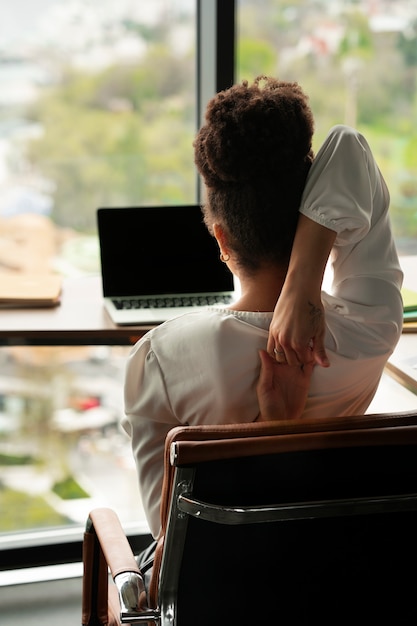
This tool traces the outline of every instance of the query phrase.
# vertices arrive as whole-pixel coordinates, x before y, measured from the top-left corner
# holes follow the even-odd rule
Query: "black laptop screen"
[[[208,232],[203,222],[200,206],[190,206],[115,208],[99,208],[97,214],[101,264],[104,296],[124,296],[153,295],[169,293],[184,293],[233,291],[233,278],[226,265],[219,260],[219,250],[215,240]]]

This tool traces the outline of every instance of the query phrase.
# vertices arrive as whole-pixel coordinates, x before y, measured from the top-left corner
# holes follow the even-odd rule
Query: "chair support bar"
[[[247,506],[236,507],[220,506],[189,498],[185,493],[178,496],[178,509],[183,513],[201,519],[215,523],[233,525],[319,518],[373,514],[417,510],[417,493],[386,496],[328,500],[295,504],[288,503],[274,506],[257,507]]]

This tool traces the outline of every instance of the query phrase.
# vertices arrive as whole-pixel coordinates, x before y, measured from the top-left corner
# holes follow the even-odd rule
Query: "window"
[[[68,277],[100,272],[96,228],[96,209],[100,206],[129,206],[196,202],[197,189],[192,146],[197,124],[196,60],[197,56],[196,0],[25,0],[0,6],[0,273],[56,272]],[[82,526],[92,505],[113,505],[125,523],[134,523],[146,531],[129,440],[118,424],[123,412],[123,373],[129,346],[24,346],[0,348],[0,540],[5,549],[19,531],[24,542],[35,531],[47,530],[52,540],[52,530]]]
[[[196,127],[196,9],[194,0],[143,0],[139,2],[128,0],[22,0],[0,7],[0,243],[0,270],[56,271],[66,275],[98,271],[98,258],[95,215],[98,206],[130,206],[163,203],[194,202],[196,193],[195,173],[191,146]]]
[[[21,0],[0,10],[0,245],[0,272],[57,272],[67,277],[99,273],[95,214],[97,207],[189,203],[197,202],[199,192],[193,159],[192,142],[208,97],[233,82],[234,8],[233,0]],[[79,559],[82,526],[92,505],[114,505],[124,524],[146,534],[129,440],[118,424],[123,411],[123,375],[129,346],[29,346],[0,347],[0,510],[0,546],[6,567]]]
[[[1,508],[0,533],[13,533],[60,526],[83,525],[92,506],[113,504],[125,522],[142,522],[146,531],[129,439],[119,425],[123,412],[123,379],[128,347],[118,346],[19,346],[0,349],[1,377],[0,402],[0,421],[2,435],[0,441],[0,467],[1,475],[0,504]]]

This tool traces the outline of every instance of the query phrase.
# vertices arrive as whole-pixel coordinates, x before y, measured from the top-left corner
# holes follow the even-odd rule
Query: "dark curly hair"
[[[312,142],[314,127],[313,116],[307,102],[308,98],[297,83],[284,82],[270,77],[260,76],[251,85],[245,81],[219,93],[208,103],[205,122],[194,141],[195,163],[207,187],[207,204],[202,209],[209,231],[213,222],[219,222],[229,235],[229,248],[234,251],[241,266],[249,270],[257,270],[262,263],[286,264],[289,258],[298,218],[298,210],[307,175],[313,159]]]

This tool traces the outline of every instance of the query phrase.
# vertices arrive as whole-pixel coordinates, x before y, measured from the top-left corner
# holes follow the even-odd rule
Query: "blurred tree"
[[[417,20],[415,20],[411,23],[410,23],[406,29],[398,34],[397,47],[401,52],[404,58],[406,65],[410,67],[417,66]]]
[[[346,91],[345,92],[345,117],[344,122],[348,125],[355,127],[357,126],[358,114],[357,108],[358,104],[358,93],[360,77],[364,70],[366,61],[369,61],[372,56],[373,50],[373,40],[367,17],[362,11],[347,11],[344,17],[345,29],[345,33],[339,45],[338,55],[345,78]]]
[[[237,54],[240,80],[245,79],[251,82],[257,75],[269,75],[276,76],[277,72],[277,53],[268,42],[257,39],[244,39],[240,38],[238,42],[238,47]]]
[[[67,68],[62,72],[62,81],[43,95],[32,109],[31,118],[43,128],[41,135],[26,144],[25,154],[31,168],[43,178],[53,182],[53,219],[57,225],[92,234],[96,228],[95,210],[100,206],[113,206],[151,204],[162,202],[194,202],[196,189],[192,142],[195,133],[194,62],[191,54],[180,56],[172,55],[172,48],[160,43],[149,45],[147,53],[140,63],[129,65],[116,65],[94,74]]]
[[[403,87],[411,97],[415,97],[416,85],[417,59],[417,19],[416,19],[410,23],[406,29],[398,34],[397,44],[397,48],[403,57],[405,65],[407,69],[406,78]]]

